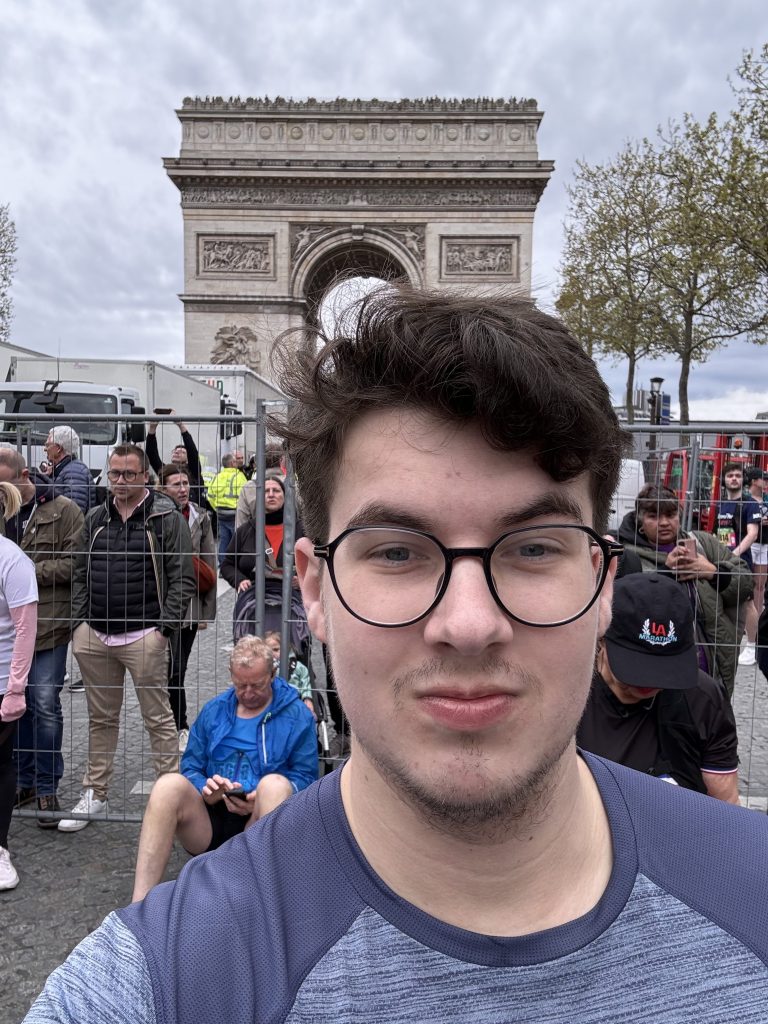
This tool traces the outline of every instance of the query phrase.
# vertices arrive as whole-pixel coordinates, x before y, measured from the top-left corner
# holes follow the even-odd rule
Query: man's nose
[[[481,655],[491,646],[511,641],[513,633],[513,622],[497,603],[488,584],[481,559],[474,557],[459,557],[453,562],[450,580],[443,598],[427,618],[424,631],[425,639],[430,643],[450,645],[458,652],[468,656]]]

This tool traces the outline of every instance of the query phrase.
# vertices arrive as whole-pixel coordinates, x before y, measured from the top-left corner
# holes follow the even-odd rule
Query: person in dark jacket
[[[178,769],[178,737],[169,701],[167,671],[169,636],[180,627],[196,589],[189,527],[172,499],[147,489],[148,465],[144,451],[133,445],[120,445],[110,454],[108,476],[111,492],[106,501],[87,516],[72,585],[73,650],[83,677],[89,713],[89,749],[82,796],[72,812],[78,816],[58,822],[61,831],[79,831],[94,817],[106,817],[108,790],[113,771],[126,668],[131,674],[149,739],[157,775]]]
[[[52,468],[51,473],[53,480],[55,496],[61,495],[70,499],[76,503],[85,515],[95,503],[96,499],[95,487],[92,475],[86,464],[77,457],[80,447],[80,438],[72,427],[61,425],[51,429],[45,443],[46,457]]]
[[[628,575],[614,583],[611,624],[598,648],[597,662],[589,699],[577,733],[577,742],[582,748],[662,780],[732,803],[739,803],[737,734],[733,711],[722,685],[698,668],[692,608],[683,590],[669,578],[656,573]]]
[[[248,636],[240,640],[230,655],[230,671],[233,687],[207,702],[193,725],[180,773],[162,776],[153,788],[144,817],[138,852],[133,900],[139,900],[163,878],[175,835],[192,856],[214,849],[241,832],[318,778],[318,759],[314,717],[301,700],[296,689],[275,674],[271,649],[259,638]]]
[[[281,476],[265,479],[264,490],[265,514],[265,536],[258,540],[255,519],[251,519],[236,530],[221,564],[221,575],[236,591],[238,596],[233,614],[235,639],[243,633],[255,631],[252,587],[255,580],[257,551],[265,551],[265,613],[264,631],[280,628],[282,604],[282,587],[284,548],[284,522],[285,486]],[[300,657],[306,658],[306,645],[309,635],[306,616],[297,581],[294,577],[289,614],[291,626],[291,644]],[[296,540],[304,535],[301,523],[297,521],[295,528]]]
[[[5,521],[6,536],[17,544],[34,563],[39,597],[35,651],[28,677],[26,695],[27,709],[19,723],[16,747],[17,777],[17,802],[19,806],[36,801],[39,827],[56,829],[60,808],[56,793],[65,768],[62,754],[63,716],[60,698],[66,670],[67,650],[71,634],[71,583],[75,555],[78,549],[83,527],[83,513],[74,502],[63,496],[55,496],[50,480],[33,469],[28,469],[22,455],[14,449],[0,448],[0,482],[14,483],[20,494],[22,503],[20,510]]]
[[[695,613],[699,667],[724,683],[729,695],[733,693],[737,658],[743,627],[740,622],[739,606],[752,595],[753,581],[747,566],[713,535],[699,531],[688,533],[681,529],[679,504],[676,495],[669,488],[648,484],[641,489],[636,500],[636,512],[627,514],[619,527],[619,540],[627,551],[639,556],[643,572],[661,572],[672,577],[685,589]]]
[[[188,475],[190,484],[190,491],[189,500],[199,506],[206,504],[206,490],[202,475],[202,470],[198,449],[192,436],[183,421],[175,421],[180,433],[182,443],[175,446],[171,455],[170,463],[185,469]],[[145,447],[147,457],[152,470],[158,475],[165,464],[159,452],[156,433],[158,425],[158,421],[149,421]]]

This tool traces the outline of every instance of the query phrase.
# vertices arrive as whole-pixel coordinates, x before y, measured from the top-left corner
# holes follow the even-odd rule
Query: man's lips
[[[517,698],[510,691],[486,690],[469,691],[458,689],[444,689],[440,688],[418,695],[419,704],[430,717],[439,724],[451,729],[469,731],[487,728],[498,723],[508,715]]]

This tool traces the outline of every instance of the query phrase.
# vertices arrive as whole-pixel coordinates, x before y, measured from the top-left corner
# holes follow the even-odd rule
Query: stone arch
[[[343,279],[353,277],[374,277],[386,280],[404,279],[416,287],[423,286],[423,275],[417,262],[404,245],[393,239],[389,233],[377,228],[342,227],[338,228],[317,228],[319,237],[306,245],[296,260],[291,280],[291,293],[294,298],[305,303],[307,321],[316,322],[320,305],[323,298],[333,286]]]
[[[530,287],[534,211],[554,165],[538,158],[537,135],[542,113],[534,99],[446,99],[434,97],[391,101],[349,99],[319,100],[188,98],[177,113],[183,130],[180,152],[163,163],[179,191],[184,222],[184,277],[185,355],[188,362],[208,363],[222,336],[247,337],[254,366],[266,368],[271,341],[286,328],[300,327],[315,316],[321,295],[339,275],[403,276],[415,286],[446,290],[464,286],[527,293]]]

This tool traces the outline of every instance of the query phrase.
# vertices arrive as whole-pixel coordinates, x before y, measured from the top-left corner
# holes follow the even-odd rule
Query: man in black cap
[[[582,748],[663,780],[738,804],[737,737],[734,715],[723,686],[699,669],[696,654],[692,610],[684,592],[670,578],[655,574],[632,574],[615,582],[611,624],[598,649],[596,670],[588,703],[576,738]]]

